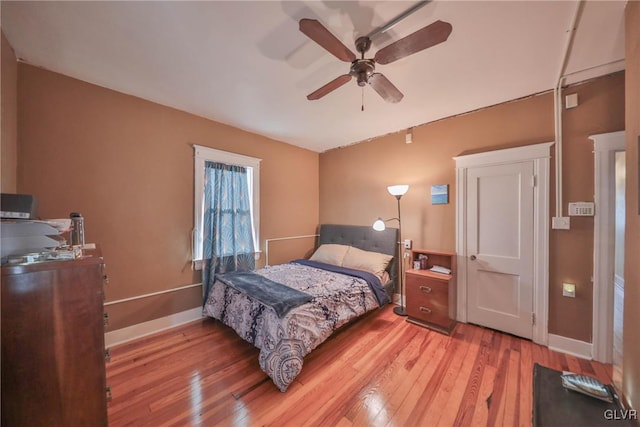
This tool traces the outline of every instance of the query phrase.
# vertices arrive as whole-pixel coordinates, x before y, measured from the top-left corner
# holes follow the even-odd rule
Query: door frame
[[[595,172],[594,193],[595,208],[594,225],[594,247],[592,339],[592,358],[603,363],[612,363],[613,344],[614,278],[615,215],[615,151],[625,151],[625,131],[618,131],[609,133],[592,135],[588,136],[594,143],[594,160]]]
[[[549,245],[549,213],[550,149],[555,141],[454,157],[456,164],[456,239],[457,269],[457,320],[466,323],[467,319],[467,245],[466,224],[467,192],[466,183],[468,168],[532,161],[534,168],[534,212],[533,287],[533,313],[534,317],[532,338],[533,342],[546,346],[548,341]]]

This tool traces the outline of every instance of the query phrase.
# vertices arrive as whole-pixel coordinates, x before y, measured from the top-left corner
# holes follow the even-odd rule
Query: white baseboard
[[[592,358],[592,343],[588,343],[586,342],[552,334],[548,334],[548,348],[552,350],[572,355],[581,358],[591,360]]]
[[[160,318],[134,325],[105,333],[105,346],[108,347],[120,344],[168,329],[193,321],[203,318],[201,306]]]

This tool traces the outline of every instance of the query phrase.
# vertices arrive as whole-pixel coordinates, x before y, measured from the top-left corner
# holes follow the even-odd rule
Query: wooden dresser
[[[74,260],[45,262],[3,266],[1,288],[1,420],[3,426],[107,426],[107,411],[103,309],[103,295],[104,265],[98,250],[85,252],[85,256]]]
[[[412,251],[411,261],[411,268],[405,272],[406,310],[408,317],[407,321],[448,334],[452,332],[456,324],[456,313],[457,299],[455,273],[455,264],[456,254],[448,252],[434,251],[417,249]],[[419,261],[421,255],[427,256],[426,269],[417,269],[413,268],[415,261]],[[451,270],[451,274],[438,273],[428,270],[434,266],[440,266]]]

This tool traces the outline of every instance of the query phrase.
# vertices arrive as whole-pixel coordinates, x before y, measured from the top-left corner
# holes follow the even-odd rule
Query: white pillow
[[[338,266],[342,266],[343,260],[346,254],[349,249],[349,246],[336,244],[323,244],[318,248],[310,258],[310,260]]]
[[[390,261],[391,261],[394,256],[375,252],[365,251],[354,247],[350,247],[342,262],[343,267],[351,268],[366,271],[372,273],[380,278],[382,278],[385,271]]]

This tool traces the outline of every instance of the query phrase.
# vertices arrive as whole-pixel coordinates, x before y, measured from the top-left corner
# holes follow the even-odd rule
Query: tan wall
[[[18,139],[17,130],[17,63],[15,55],[4,34],[2,32],[0,49],[1,57],[0,73],[1,79],[1,115],[0,119],[1,129],[1,148],[0,152],[1,164],[1,191],[4,193],[16,193],[17,189],[17,143]]]
[[[627,211],[625,241],[625,294],[623,332],[623,393],[635,409],[640,410],[640,335],[637,330],[640,323],[640,311],[637,306],[640,301],[640,266],[638,262],[640,251],[640,223],[639,176],[638,172],[640,136],[640,2],[631,1],[627,3],[625,12],[626,18],[625,24],[626,68],[626,168],[627,172],[626,187],[626,207]]]
[[[474,113],[443,120],[415,128],[413,132],[413,144],[405,144],[405,133],[398,133],[378,138],[371,141],[328,151],[320,155],[320,222],[340,222],[363,225],[372,224],[377,217],[389,218],[397,216],[397,201],[387,193],[386,186],[393,184],[410,184],[410,189],[402,199],[403,237],[413,239],[416,247],[451,251],[455,250],[455,186],[455,164],[453,157],[465,152],[486,150],[498,146],[503,147],[553,141],[553,112],[546,107],[552,103],[551,95],[534,96],[524,101],[508,103]],[[430,205],[430,187],[435,184],[449,184],[449,205]]]
[[[453,157],[457,155],[554,140],[553,94],[547,93],[424,125],[414,129],[412,144],[404,144],[404,133],[384,136],[368,142],[329,151],[320,155],[320,222],[340,222],[365,225],[370,224],[379,216],[390,218],[396,216],[396,200],[386,192],[386,186],[398,183],[410,184],[410,190],[402,199],[403,238],[413,239],[414,247],[455,251],[455,164]],[[593,201],[593,143],[588,139],[588,135],[624,129],[624,72],[569,88],[566,93],[578,93],[581,106],[565,113],[564,184],[565,210],[567,201]],[[593,218],[573,220],[571,231],[551,231],[551,256],[549,333],[591,342],[591,286],[593,239]],[[448,183],[450,203],[446,205],[430,205],[430,185]],[[570,279],[579,286],[576,299],[561,298],[561,281]],[[551,196],[551,209],[554,210],[554,191]]]
[[[618,73],[575,86],[565,89],[564,94],[578,93],[579,107],[563,111],[563,215],[568,215],[568,202],[594,201],[594,166],[593,141],[587,138],[591,135],[622,130],[624,129],[624,73]],[[592,342],[592,324],[593,288],[591,280],[593,273],[594,217],[571,217],[571,230],[552,230],[550,234],[549,333],[572,338],[587,342]],[[576,283],[576,299],[562,297],[562,282]],[[555,191],[552,191],[552,204],[555,214]]]
[[[110,280],[107,290],[107,302],[174,288],[200,282],[200,274],[190,269],[190,242],[193,225],[193,144],[201,145],[261,158],[261,239],[315,233],[318,225],[319,157],[316,153],[163,106],[21,63],[18,68],[18,109],[20,144],[19,148],[18,191],[38,196],[40,216],[46,218],[68,217],[71,211],[81,212],[85,218],[86,240],[101,244]],[[200,306],[200,287],[160,296],[109,306],[112,330]],[[314,245],[311,240],[294,255],[301,256]]]

